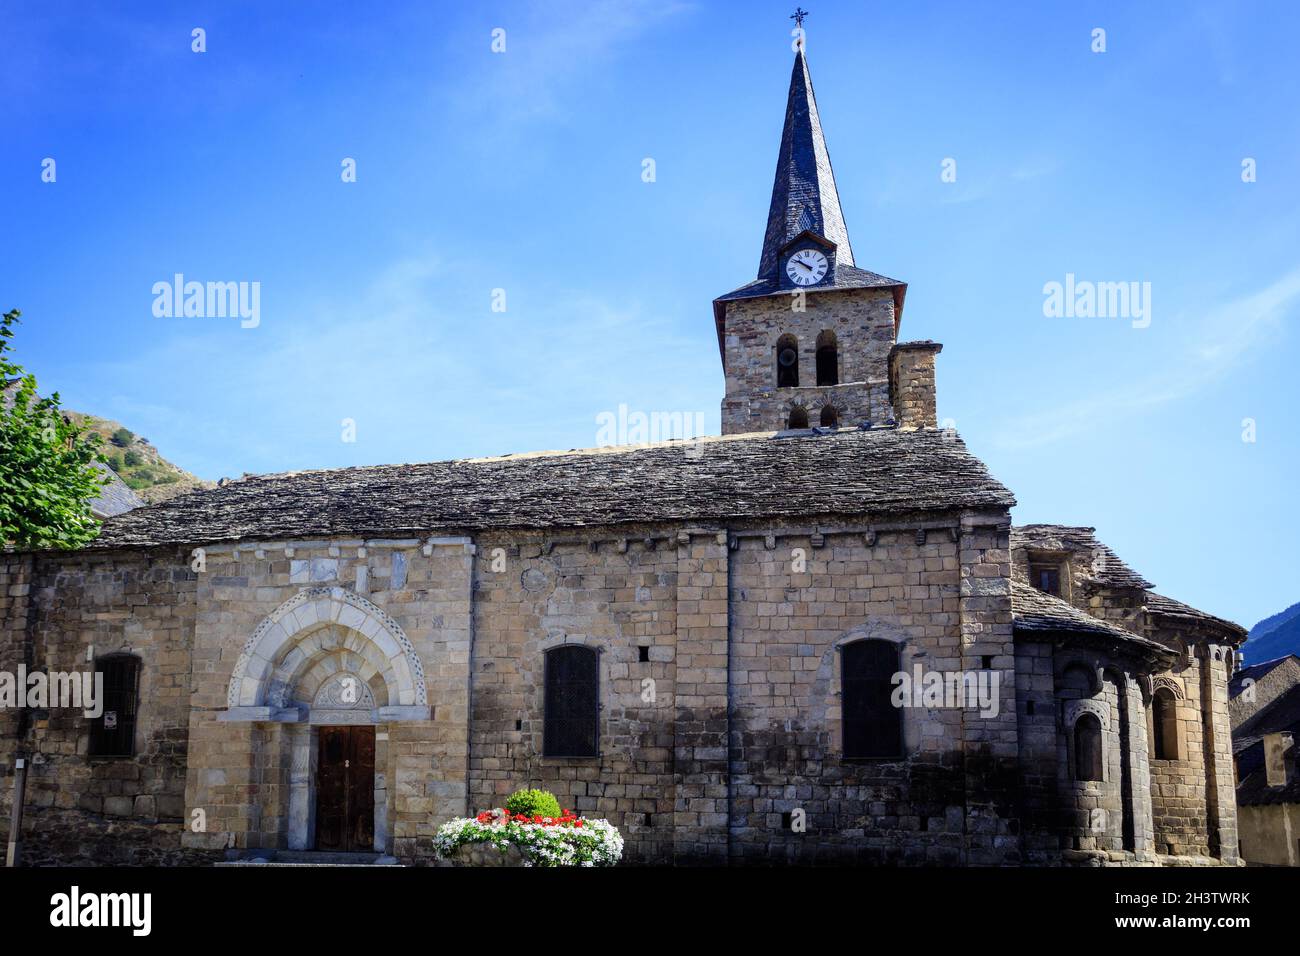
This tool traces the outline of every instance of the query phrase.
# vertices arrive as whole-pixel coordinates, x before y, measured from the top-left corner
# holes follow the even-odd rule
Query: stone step
[[[395,857],[375,853],[277,850],[250,850],[242,852],[238,858],[219,862],[215,866],[320,866],[343,867],[372,866],[400,866]]]

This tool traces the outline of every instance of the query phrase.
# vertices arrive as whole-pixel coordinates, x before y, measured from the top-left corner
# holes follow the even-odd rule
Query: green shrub
[[[111,442],[116,446],[125,448],[130,445],[134,438],[134,433],[123,427],[116,430],[111,437]]]
[[[108,456],[107,461],[110,468],[116,473],[121,473],[123,466],[123,461],[121,456],[115,454]]]
[[[559,817],[562,811],[558,801],[554,794],[540,789],[521,789],[512,794],[505,803],[505,807],[511,814],[522,814],[526,816]]]
[[[127,451],[122,459],[126,467],[135,467],[141,464],[143,460],[141,455],[135,451]]]

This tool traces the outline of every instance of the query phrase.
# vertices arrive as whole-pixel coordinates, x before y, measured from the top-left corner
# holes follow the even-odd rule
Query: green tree
[[[0,318],[0,388],[7,385],[0,407],[0,542],[22,549],[75,548],[95,538],[100,527],[89,506],[108,479],[93,465],[100,456],[100,438],[61,414],[59,394],[39,398],[35,378],[12,360],[12,338],[21,313],[12,309]]]
[[[124,427],[120,427],[112,433],[111,442],[118,447],[126,448],[134,441],[134,434],[129,430]]]

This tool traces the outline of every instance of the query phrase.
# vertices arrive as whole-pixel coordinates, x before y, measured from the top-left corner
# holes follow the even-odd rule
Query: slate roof
[[[778,265],[778,252],[793,238],[807,229],[837,244],[836,259],[839,265],[854,266],[854,260],[818,112],[806,59],[801,43],[795,55],[767,225],[757,274],[761,277],[774,276]]]
[[[1079,636],[1124,642],[1134,648],[1172,660],[1175,652],[1164,645],[1082,612],[1067,602],[1022,582],[1012,579],[1011,592],[1014,631],[1018,634],[1066,633]]]
[[[1093,554],[1091,581],[1101,586],[1114,587],[1150,588],[1152,584],[1131,568],[1095,536],[1095,528],[1046,524],[1034,524],[1014,527],[1011,532],[1011,544],[1013,551],[1022,549],[1047,551],[1086,552]]]
[[[821,291],[860,288],[906,288],[906,283],[851,266],[838,265],[834,272],[832,281],[805,288],[806,293],[813,294]],[[775,276],[755,280],[714,300],[718,303],[777,294],[789,295],[789,290],[781,289],[779,281]]]
[[[806,58],[801,45],[795,54],[769,212],[756,280],[715,299],[713,304],[719,347],[725,360],[725,315],[727,302],[773,295],[788,295],[790,290],[781,288],[779,253],[788,243],[807,230],[835,244],[835,269],[825,281],[805,290],[810,293],[861,288],[893,288],[895,292],[895,325],[900,322],[906,283],[856,267],[815,98]]]
[[[104,518],[124,513],[144,505],[145,501],[133,490],[106,464],[97,461],[93,464],[100,472],[109,476],[111,482],[101,488],[99,495],[91,501],[92,512],[99,517]]]
[[[1239,668],[1233,675],[1230,682],[1230,696],[1235,697],[1240,691],[1245,680],[1250,679],[1257,682],[1268,673],[1290,661],[1300,661],[1300,657],[1296,655],[1285,655],[1275,659]]]
[[[198,490],[107,521],[93,548],[212,543],[229,540],[515,528],[545,529],[602,525],[899,512],[974,507],[1011,507],[1015,498],[965,446],[951,430],[905,431],[880,428],[782,437],[765,433],[662,443],[657,445],[531,454],[505,457],[253,476],[212,489]]]
[[[1300,769],[1297,765],[1297,758],[1290,752],[1285,758],[1290,765],[1290,773],[1292,777],[1286,785],[1278,787],[1269,787],[1261,756],[1261,765],[1244,776],[1236,790],[1238,806],[1254,806],[1280,804],[1300,804]],[[1300,743],[1292,745],[1292,752]]]
[[[1300,683],[1292,686],[1260,712],[1252,717],[1233,734],[1233,748],[1241,778],[1237,787],[1237,800],[1240,805],[1261,805],[1283,803],[1300,803]],[[1288,731],[1292,734],[1294,742],[1284,759],[1288,766],[1289,782],[1282,787],[1268,787],[1264,764],[1264,750],[1262,741],[1266,734]]]
[[[1146,597],[1146,608],[1149,613],[1181,622],[1199,625],[1208,625],[1231,632],[1240,641],[1244,641],[1248,635],[1245,628],[1235,623],[1209,614],[1166,596],[1148,590]]]

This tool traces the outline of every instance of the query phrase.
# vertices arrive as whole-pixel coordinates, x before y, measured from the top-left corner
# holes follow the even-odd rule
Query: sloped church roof
[[[888,428],[783,437],[754,434],[566,452],[254,476],[212,489],[194,491],[108,521],[92,548],[196,544],[248,539],[516,528],[544,529],[618,524],[902,512],[973,507],[1011,507],[1015,498],[965,446],[951,430],[906,431]]]

